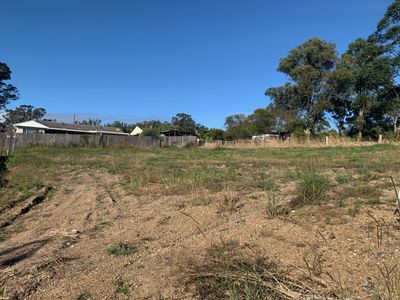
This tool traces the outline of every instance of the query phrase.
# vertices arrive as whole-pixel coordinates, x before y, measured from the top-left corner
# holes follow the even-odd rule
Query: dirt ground
[[[4,299],[197,299],[196,290],[188,282],[187,261],[202,257],[211,244],[235,240],[241,246],[259,250],[299,274],[306,273],[317,274],[326,285],[337,293],[350,299],[374,299],[377,289],[385,289],[384,268],[390,269],[399,261],[400,227],[394,216],[395,205],[389,204],[363,208],[353,217],[348,215],[346,211],[329,205],[308,207],[279,218],[267,218],[262,200],[263,191],[256,195],[242,195],[231,211],[221,211],[221,192],[211,195],[213,201],[206,205],[191,205],[187,196],[172,195],[140,196],[128,193],[118,185],[120,178],[116,175],[98,171],[73,173],[59,181],[59,186],[48,193],[42,202],[36,204],[27,212],[20,214],[22,208],[32,201],[32,197],[12,208],[2,212],[2,221],[13,218],[13,222],[4,225],[1,230],[7,234],[7,238],[0,243],[0,282]],[[108,246],[123,242],[136,246],[138,251],[132,255],[113,256],[107,253]],[[119,284],[127,288],[123,293],[115,292]]]

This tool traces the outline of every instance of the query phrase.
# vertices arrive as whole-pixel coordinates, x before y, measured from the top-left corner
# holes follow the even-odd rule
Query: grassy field
[[[165,256],[167,260],[181,252],[197,253],[190,259],[181,259],[175,262],[184,278],[173,279],[155,296],[133,287],[136,277],[127,271],[115,275],[110,282],[110,292],[117,296],[138,299],[149,297],[161,299],[198,297],[205,299],[294,299],[300,295],[316,295],[333,298],[353,297],[363,299],[400,299],[400,271],[397,266],[398,258],[398,222],[393,214],[396,208],[394,191],[389,176],[400,182],[400,147],[395,145],[377,145],[361,147],[230,149],[173,148],[153,149],[28,148],[19,150],[7,162],[6,186],[0,190],[0,207],[3,221],[10,216],[6,212],[23,204],[46,188],[52,188],[41,205],[83,193],[89,179],[81,177],[85,174],[94,179],[98,187],[119,207],[118,218],[123,219],[124,208],[142,214],[144,205],[157,207],[144,220],[154,218],[144,229],[153,228],[152,235],[168,237],[168,232],[175,231],[173,239],[194,239],[186,244],[176,243]],[[113,259],[120,254],[127,261],[136,255],[143,255],[137,269],[152,261],[141,248],[142,240],[125,235],[125,240],[116,237],[104,242],[104,252]],[[17,236],[23,234],[28,214],[3,230],[0,251],[15,245]],[[103,216],[93,223],[92,239],[100,230],[108,230],[118,221]],[[6,277],[2,281],[16,289],[20,281]],[[81,289],[82,299],[96,298],[91,291]],[[176,230],[177,226],[192,227],[190,232]],[[21,295],[37,298],[36,290]],[[132,226],[128,218],[118,228]],[[157,248],[167,251],[163,244],[157,244]],[[153,278],[150,270],[144,277]],[[169,270],[171,260],[163,266]],[[0,291],[7,295],[8,289]],[[175,219],[180,223],[172,224]]]

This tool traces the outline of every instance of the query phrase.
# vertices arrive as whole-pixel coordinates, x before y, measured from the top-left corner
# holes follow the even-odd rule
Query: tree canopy
[[[12,100],[17,100],[19,96],[18,95],[18,91],[16,87],[10,84],[5,82],[11,79],[11,71],[7,64],[0,62],[0,110],[5,108]]]

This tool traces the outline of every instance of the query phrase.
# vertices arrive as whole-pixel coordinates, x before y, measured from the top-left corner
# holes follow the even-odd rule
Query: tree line
[[[335,44],[323,40],[319,38],[311,38],[289,52],[287,56],[280,60],[277,70],[286,75],[288,81],[282,86],[268,88],[264,94],[270,98],[270,104],[265,108],[256,109],[251,115],[236,114],[226,118],[227,134],[236,138],[245,138],[255,134],[273,132],[277,133],[282,132],[309,137],[328,132],[333,130],[341,135],[354,136],[360,138],[374,138],[381,133],[391,137],[399,137],[398,131],[400,108],[400,88],[399,84],[400,50],[400,0],[396,0],[388,8],[386,13],[377,25],[376,30],[367,39],[359,38],[348,45],[348,49],[341,56],[337,53]]]

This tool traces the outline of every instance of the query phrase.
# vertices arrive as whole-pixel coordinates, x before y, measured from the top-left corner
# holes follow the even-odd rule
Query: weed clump
[[[129,290],[129,288],[127,284],[123,279],[119,277],[119,278],[116,279],[114,283],[115,285],[115,292],[118,294],[128,294]]]
[[[352,178],[350,175],[342,174],[340,174],[335,177],[337,178],[335,178],[338,184],[347,184],[351,182]]]
[[[297,190],[298,195],[296,199],[294,204],[297,206],[312,205],[316,205],[322,203],[326,198],[327,191],[329,187],[329,181],[327,177],[319,173],[313,169],[300,173],[300,179]]]
[[[75,299],[78,300],[86,300],[90,298],[91,296],[92,295],[88,292],[86,291],[82,293]]]
[[[117,256],[126,255],[130,255],[138,252],[138,249],[135,247],[128,244],[123,243],[119,243],[117,244],[112,245],[107,249],[107,253],[111,255]]]
[[[198,295],[199,299],[273,299],[279,300],[288,299],[299,299],[317,296],[322,296],[311,288],[312,284],[319,284],[314,282],[311,284],[304,284],[290,275],[288,270],[284,270],[273,260],[250,248],[242,249],[236,241],[232,241],[224,243],[212,245],[208,250],[204,259],[199,262],[191,263],[190,268],[189,280],[187,284],[194,285],[196,291]]]
[[[242,205],[240,202],[240,196],[239,196],[234,193],[230,191],[226,191],[223,195],[222,199],[217,203],[218,209],[217,208],[218,213],[233,213],[239,210]]]
[[[276,217],[280,215],[285,214],[288,212],[286,208],[278,203],[277,202],[275,196],[269,196],[265,203],[266,210],[269,217],[272,218]]]

